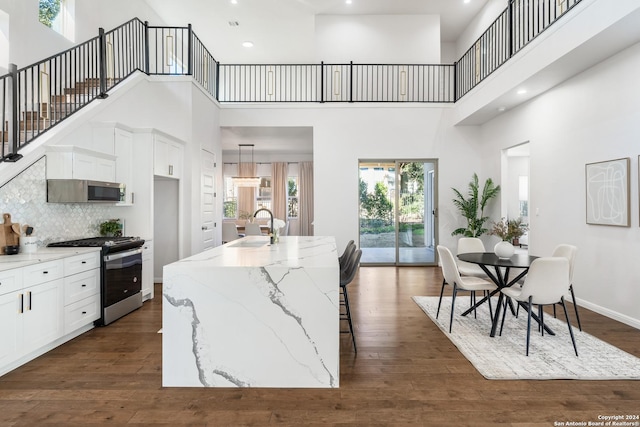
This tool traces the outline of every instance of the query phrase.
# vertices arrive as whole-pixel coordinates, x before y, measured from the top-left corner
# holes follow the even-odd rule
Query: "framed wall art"
[[[621,226],[630,226],[630,178],[629,174],[630,164],[630,158],[624,158],[613,160],[586,164],[586,224]]]

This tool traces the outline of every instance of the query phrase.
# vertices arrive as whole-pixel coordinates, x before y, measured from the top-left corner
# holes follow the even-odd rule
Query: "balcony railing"
[[[66,51],[21,69],[10,63],[9,75],[0,76],[0,140],[2,144],[2,161],[16,161],[19,149],[95,99],[107,97],[109,90],[137,70],[152,75],[189,75],[219,102],[250,103],[273,102],[312,102],[454,103],[466,94],[536,37],[582,0],[510,0],[507,8],[455,64],[305,64],[248,64],[227,65],[218,63],[189,26],[185,27],[150,26],[136,18],[108,32],[100,29],[98,36]]]
[[[422,102],[454,102],[454,65],[400,65],[378,64],[298,64],[284,65],[272,64],[250,65],[243,64],[233,65],[220,65],[220,81],[218,97],[219,102]]]
[[[508,6],[492,24],[463,55],[456,64],[456,101],[467,93],[540,34],[582,0],[510,0]]]

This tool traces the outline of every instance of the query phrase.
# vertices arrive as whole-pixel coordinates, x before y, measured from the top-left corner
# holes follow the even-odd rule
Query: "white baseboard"
[[[640,319],[636,319],[626,315],[622,314],[601,306],[577,298],[577,302],[578,306],[583,307],[590,310],[623,323],[633,327],[640,330]],[[568,300],[565,296],[565,300],[571,301],[570,295]]]

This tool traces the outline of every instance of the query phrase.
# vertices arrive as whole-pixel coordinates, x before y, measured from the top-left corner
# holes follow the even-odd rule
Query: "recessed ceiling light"
[[[521,89],[517,91],[517,94],[522,95],[522,94],[526,94],[527,92],[527,90],[525,89]]]
[[[250,41],[246,41],[242,43],[242,46],[246,48],[250,48],[254,46],[254,43]]]
[[[345,0],[345,3],[348,5],[352,4],[352,0]]]
[[[231,2],[230,0],[231,4],[238,4],[238,0],[231,0]]]
[[[466,4],[470,3],[471,0],[464,0],[465,5]]]
[[[498,109],[499,112],[502,112],[506,110],[506,107],[502,106],[501,105]]]

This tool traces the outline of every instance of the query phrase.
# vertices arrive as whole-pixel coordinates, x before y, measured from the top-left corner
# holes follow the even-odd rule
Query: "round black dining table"
[[[512,286],[525,276],[532,262],[539,257],[523,254],[515,254],[509,258],[501,258],[492,252],[476,253],[464,253],[457,256],[459,260],[479,265],[485,273],[496,285],[497,289],[491,292],[489,296],[483,298],[461,315],[465,316],[468,314],[494,294],[499,293],[498,301],[495,315],[492,322],[492,326],[490,334],[491,338],[495,336],[501,306],[503,302],[504,296],[499,290],[503,288]],[[510,278],[511,268],[519,269],[515,277]],[[553,335],[553,331],[546,327],[546,331]],[[534,320],[538,321],[535,315]],[[488,267],[493,267],[493,271]]]

